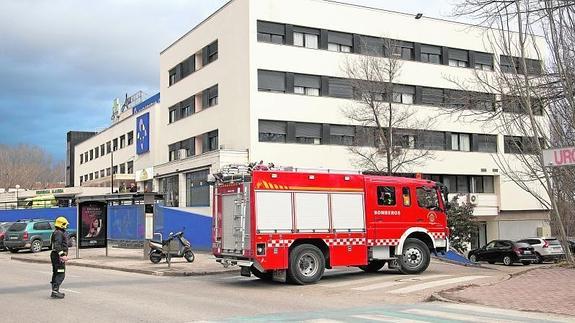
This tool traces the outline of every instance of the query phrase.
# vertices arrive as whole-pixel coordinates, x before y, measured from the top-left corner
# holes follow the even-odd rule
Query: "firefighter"
[[[68,259],[67,257],[68,251],[68,237],[66,233],[66,230],[68,226],[68,220],[64,217],[58,217],[55,222],[55,229],[51,237],[52,250],[50,255],[52,266],[52,271],[53,271],[51,284],[52,288],[51,297],[54,298],[61,299],[65,297],[65,294],[59,291],[60,286],[64,280],[65,276],[65,264]]]

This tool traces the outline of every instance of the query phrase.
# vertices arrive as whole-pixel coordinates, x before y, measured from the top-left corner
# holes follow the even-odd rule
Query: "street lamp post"
[[[16,186],[15,184],[16,192],[16,209],[18,209],[18,195],[20,187],[21,186],[17,184]]]
[[[114,185],[113,181],[114,179],[114,173],[113,160],[114,146],[112,146],[111,153],[111,169],[110,167],[111,175],[111,193],[114,193],[113,189]]]

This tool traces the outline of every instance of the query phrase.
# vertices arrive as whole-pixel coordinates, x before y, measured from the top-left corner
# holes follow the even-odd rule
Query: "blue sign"
[[[160,93],[157,93],[157,94],[149,98],[133,107],[133,114],[135,114],[145,109],[146,109],[154,104],[159,103],[160,101]]]
[[[150,136],[149,117],[149,112],[138,117],[136,121],[136,151],[138,155],[149,152],[149,140]]]

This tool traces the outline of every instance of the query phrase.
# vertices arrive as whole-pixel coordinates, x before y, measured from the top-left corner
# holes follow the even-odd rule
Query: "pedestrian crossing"
[[[532,322],[557,323],[574,322],[573,318],[569,317],[544,313],[524,312],[512,310],[500,309],[467,304],[456,304],[435,302],[406,305],[389,305],[372,308],[359,308],[325,311],[298,313],[277,313],[269,315],[261,315],[250,317],[231,318],[219,322],[233,322],[237,321],[264,322],[272,321],[277,322],[333,323],[346,322],[395,322],[399,323],[460,322],[528,323]]]

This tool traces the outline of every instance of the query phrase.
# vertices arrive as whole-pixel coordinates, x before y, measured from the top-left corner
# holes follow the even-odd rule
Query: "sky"
[[[36,144],[47,150],[55,160],[64,160],[66,151],[66,132],[71,131],[99,131],[110,125],[111,107],[114,98],[132,94],[140,90],[152,95],[159,91],[159,53],[174,41],[223,5],[228,0],[107,0],[89,1],[67,0],[0,0],[0,144]],[[425,16],[450,19],[451,5],[447,0],[339,0],[345,2],[410,13],[422,12]]]

